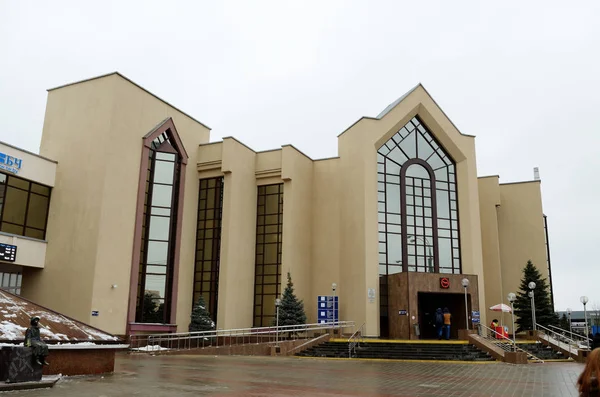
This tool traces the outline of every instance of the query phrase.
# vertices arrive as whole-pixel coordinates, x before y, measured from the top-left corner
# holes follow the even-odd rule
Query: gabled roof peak
[[[171,104],[148,90],[142,86],[136,83],[119,72],[115,71],[110,73],[109,73],[86,79],[77,81],[59,86],[53,88],[47,89],[48,92],[63,88],[70,86],[87,82],[95,80],[100,79],[114,75],[118,76],[149,94],[167,105],[181,113],[210,130],[211,128],[205,124],[191,116],[187,113],[176,107]]]

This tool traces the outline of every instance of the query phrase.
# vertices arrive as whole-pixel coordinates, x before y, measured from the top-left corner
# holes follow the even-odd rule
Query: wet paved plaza
[[[147,396],[151,397],[176,396],[385,396],[577,396],[574,385],[584,366],[574,363],[552,363],[517,366],[499,363],[485,364],[468,364],[384,361],[307,359],[291,358],[211,356],[168,356],[120,355],[117,359],[115,375],[102,377],[64,378],[52,389],[29,392],[14,392],[19,395],[32,394],[39,396],[75,397],[84,396],[106,397],[119,396]]]

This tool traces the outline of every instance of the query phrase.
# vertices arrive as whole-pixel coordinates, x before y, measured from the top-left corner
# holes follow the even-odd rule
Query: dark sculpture
[[[45,360],[48,355],[48,346],[41,340],[39,324],[40,318],[36,316],[31,319],[31,327],[27,329],[25,337],[25,347],[32,347],[32,354],[36,363],[40,365],[49,365],[49,363]]]

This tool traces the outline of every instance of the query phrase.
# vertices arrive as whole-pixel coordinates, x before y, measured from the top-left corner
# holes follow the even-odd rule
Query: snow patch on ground
[[[158,345],[154,345],[156,346],[146,346],[138,348],[134,348],[130,350],[139,351],[147,351],[145,352],[154,351],[161,351],[170,350],[167,348],[165,348]]]
[[[13,340],[22,338],[26,329],[26,328],[16,324],[6,321],[2,321],[0,324],[0,334],[2,335],[1,339]]]
[[[18,316],[15,314],[4,314],[3,317],[6,318],[15,318]]]

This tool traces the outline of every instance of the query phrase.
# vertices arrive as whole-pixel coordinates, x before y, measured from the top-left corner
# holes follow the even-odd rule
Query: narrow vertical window
[[[146,197],[144,205],[144,217],[142,229],[143,240],[140,259],[136,321],[143,323],[168,323],[170,316],[170,304],[173,282],[174,249],[177,215],[179,182],[181,163],[180,157],[169,140],[169,135],[165,132],[155,139],[149,152],[149,165],[146,184]]]
[[[200,296],[203,297],[213,321],[217,323],[218,293],[220,254],[223,195],[223,177],[200,180],[198,213],[195,267],[193,301],[197,302]]]
[[[275,316],[275,299],[280,295],[283,219],[283,183],[258,187],[256,244],[255,277],[254,312],[254,326],[270,326]]]

